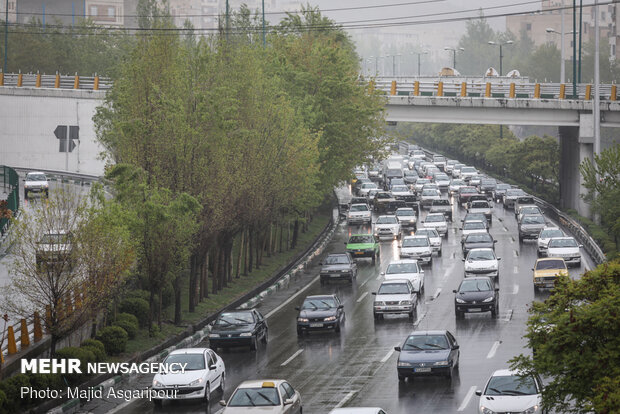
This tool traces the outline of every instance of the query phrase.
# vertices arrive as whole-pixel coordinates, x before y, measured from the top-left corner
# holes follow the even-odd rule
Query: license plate
[[[469,308],[468,311],[471,312],[481,312],[482,309],[480,308]]]
[[[365,253],[363,252],[355,252],[356,255],[362,255]]]
[[[309,327],[310,326],[312,328],[316,328],[323,327],[323,324],[321,323],[310,323]]]
[[[414,372],[431,372],[431,368],[429,367],[425,367],[423,368],[416,368],[415,367]]]
[[[330,275],[331,278],[337,278],[341,275],[335,274]]]

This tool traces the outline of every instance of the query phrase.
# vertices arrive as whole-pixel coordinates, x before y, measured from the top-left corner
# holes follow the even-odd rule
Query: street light
[[[417,59],[418,69],[418,78],[420,75],[420,56],[426,54],[428,54],[428,51],[424,51],[422,52],[412,52],[413,55],[417,55],[418,61]]]
[[[564,28],[562,23],[562,27],[561,32],[559,32],[554,29],[549,27],[545,29],[547,33],[559,34],[561,37],[560,47],[561,51],[561,68],[560,83],[565,83],[565,70],[564,39],[564,35],[572,35],[575,31],[571,31],[567,33],[564,33]]]
[[[511,40],[502,43],[502,42],[497,43],[493,41],[488,41],[488,44],[492,45],[496,45],[499,46],[500,55],[499,56],[499,63],[500,61],[499,70],[499,75],[502,76],[503,71],[502,62],[503,58],[503,54],[502,47],[505,45],[509,45],[515,43]]]
[[[453,69],[457,70],[456,69],[456,54],[457,50],[461,51],[464,51],[465,49],[461,47],[457,48],[448,47],[444,47],[444,50],[448,50],[453,52]]]

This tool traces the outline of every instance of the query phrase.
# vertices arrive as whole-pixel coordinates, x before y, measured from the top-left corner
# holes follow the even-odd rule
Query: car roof
[[[445,220],[445,216],[444,213],[428,213],[426,217],[427,219],[430,216],[440,216],[444,218]]]
[[[540,258],[536,260],[536,263],[540,262],[549,261],[555,261],[560,260],[564,262],[564,259],[561,257],[546,257],[544,258]]]
[[[408,335],[411,336],[417,336],[432,335],[445,334],[449,331],[445,330],[427,330],[425,331],[413,331]]]
[[[331,253],[327,255],[329,256],[327,257],[338,256],[336,257],[344,256],[348,257],[350,256],[346,253]]]
[[[174,350],[168,355],[188,354],[201,354],[205,352],[208,348],[185,348],[181,349]]]
[[[484,251],[489,251],[493,252],[495,251],[491,248],[474,248],[469,251],[471,254],[471,252]]]
[[[336,408],[330,411],[329,414],[375,414],[381,410],[384,411],[382,408],[376,407],[349,407],[347,408]]]
[[[381,285],[388,284],[405,284],[409,282],[409,280],[404,278],[400,279],[387,279],[383,281],[382,281]]]
[[[358,206],[364,206],[368,207],[368,204],[364,203],[355,203],[357,204],[352,204],[351,207]]]
[[[407,239],[424,238],[428,238],[428,236],[426,235],[415,235],[415,234],[412,236],[407,236],[403,239]],[[422,230],[421,228],[420,230]]]
[[[493,377],[498,376],[513,376],[518,374],[518,372],[517,370],[507,369],[501,369],[494,371],[492,375]]]
[[[334,294],[329,294],[325,295],[314,295],[308,296],[304,299],[325,299],[334,298],[337,296]]]
[[[359,233],[355,234],[351,234],[350,237],[359,236],[374,236],[370,233]]]
[[[462,279],[461,282],[473,280],[484,280],[492,282],[492,280],[490,277],[486,276],[475,276],[471,277],[467,277]]]
[[[45,175],[45,173],[40,171],[32,171],[30,172],[29,172],[25,175],[27,176],[31,174],[40,174]]]
[[[264,383],[274,383],[275,387],[274,388],[278,386],[282,383],[286,381],[285,380],[279,379],[263,379],[259,380],[251,380],[243,381],[237,388],[237,389],[242,388],[262,388]]]
[[[553,237],[552,240],[575,240],[575,238],[570,236],[565,236],[561,237]]]
[[[415,263],[419,262],[415,259],[401,259],[399,260],[394,260],[389,263],[388,266],[392,264],[408,264]]]

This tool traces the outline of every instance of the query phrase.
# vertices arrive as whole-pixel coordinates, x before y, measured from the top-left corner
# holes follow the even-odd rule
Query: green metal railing
[[[6,166],[2,166],[1,170],[2,178],[1,182],[2,182],[4,193],[9,195],[5,200],[0,200],[1,205],[0,206],[0,234],[4,235],[7,230],[10,223],[10,217],[15,217],[19,209],[20,202],[19,197],[19,175],[13,168]],[[9,215],[6,211],[10,211]]]

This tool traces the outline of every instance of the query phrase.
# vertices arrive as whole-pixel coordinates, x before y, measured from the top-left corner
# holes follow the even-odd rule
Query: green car
[[[379,257],[379,244],[376,238],[373,234],[355,234],[350,236],[349,241],[345,243],[346,247],[346,251],[350,254],[352,258],[367,257],[371,257],[373,264]]]

